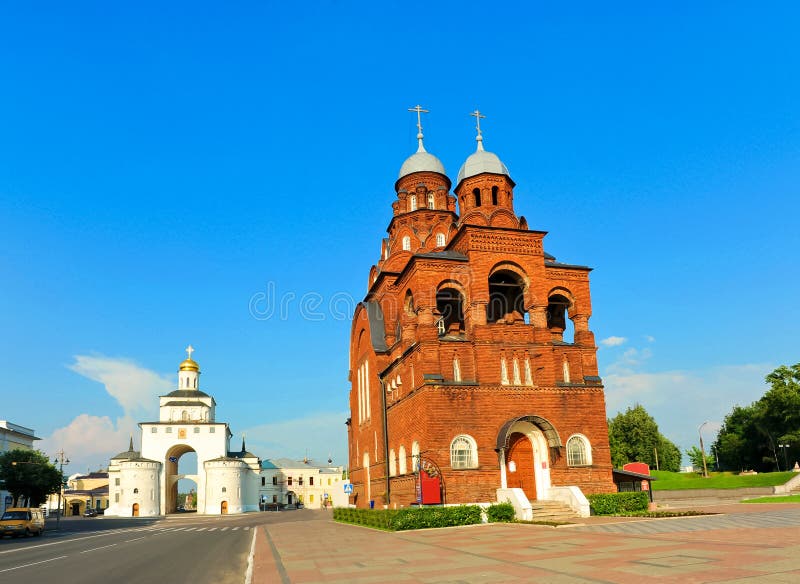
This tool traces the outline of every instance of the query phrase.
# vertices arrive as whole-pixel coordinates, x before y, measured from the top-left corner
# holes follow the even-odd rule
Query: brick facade
[[[543,251],[545,232],[529,230],[525,219],[514,214],[512,179],[504,172],[484,172],[462,178],[451,195],[449,178],[438,172],[422,169],[400,177],[395,185],[397,196],[379,261],[370,271],[368,292],[354,314],[351,332],[349,458],[354,494],[350,501],[359,506],[408,505],[417,501],[418,466],[427,476],[439,477],[444,503],[494,502],[497,488],[521,486],[530,499],[547,498],[550,486],[578,486],[585,494],[613,491],[603,386],[598,374],[594,336],[589,327],[591,307],[588,267],[560,263]],[[584,455],[568,464],[567,441],[577,435],[572,445],[584,444]],[[455,438],[464,435],[471,451],[450,452]],[[528,440],[526,449],[509,451],[518,439]],[[458,464],[459,454],[469,459]]]

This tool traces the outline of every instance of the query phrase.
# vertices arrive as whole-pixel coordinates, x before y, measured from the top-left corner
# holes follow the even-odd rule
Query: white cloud
[[[306,454],[319,463],[331,456],[336,465],[347,466],[347,434],[345,422],[349,415],[346,411],[340,412],[318,412],[299,418],[268,423],[245,429],[247,447],[249,451],[259,454],[263,458],[273,458],[284,457],[302,459]],[[238,441],[231,442],[238,445]]]
[[[68,425],[54,430],[52,434],[44,438],[38,446],[51,456],[62,449],[72,462],[66,472],[81,472],[88,467],[94,470],[101,466],[107,466],[110,457],[127,448],[131,434],[137,449],[139,445],[137,420],[156,417],[157,413],[155,396],[162,395],[170,391],[173,385],[169,378],[138,365],[129,359],[108,357],[101,355],[78,355],[68,368],[84,377],[103,384],[104,390],[118,402],[123,411],[122,416],[114,420],[107,416],[95,416],[84,413],[77,416]]]
[[[611,336],[607,338],[600,341],[601,345],[605,347],[610,347],[619,346],[625,343],[628,340],[624,337],[616,336]]]
[[[684,450],[698,442],[698,427],[705,421],[709,422],[703,429],[704,440],[708,446],[715,438],[724,418],[735,405],[747,405],[761,397],[767,388],[764,382],[764,376],[775,368],[772,364],[752,364],[717,366],[691,370],[677,370],[654,372],[643,371],[643,364],[651,355],[648,349],[640,350],[631,348],[619,360],[611,364],[602,371],[606,393],[607,412],[610,417],[638,403],[642,405],[655,419],[662,433]]]
[[[656,339],[653,336],[649,335],[645,335],[644,337],[646,341],[650,343],[654,343]]]

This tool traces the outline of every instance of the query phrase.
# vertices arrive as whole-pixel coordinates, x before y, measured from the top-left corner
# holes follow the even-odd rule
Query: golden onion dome
[[[191,358],[188,358],[181,362],[179,367],[179,371],[195,371],[199,372],[199,364]]]

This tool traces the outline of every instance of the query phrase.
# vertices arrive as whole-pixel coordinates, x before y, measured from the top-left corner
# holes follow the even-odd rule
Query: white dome
[[[500,174],[510,176],[507,168],[501,161],[497,155],[479,148],[476,152],[469,156],[460,169],[457,178],[456,184],[460,184],[462,180],[474,176],[485,173]]]
[[[442,163],[438,158],[424,150],[420,150],[415,153],[405,160],[401,168],[398,176],[398,180],[403,177],[416,172],[435,172],[443,175],[447,175],[445,169]]]

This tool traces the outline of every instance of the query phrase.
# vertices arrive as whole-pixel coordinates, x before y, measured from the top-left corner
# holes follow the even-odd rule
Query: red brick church
[[[392,505],[493,502],[502,494],[523,493],[528,500],[561,500],[575,508],[584,494],[616,491],[612,479],[603,385],[598,373],[595,338],[589,327],[591,308],[588,267],[559,262],[543,249],[546,232],[529,229],[526,219],[514,211],[514,181],[499,157],[483,148],[479,112],[474,113],[478,122],[477,150],[466,159],[457,175],[454,190],[440,160],[425,150],[418,108],[419,148],[400,168],[392,214],[377,264],[370,270],[367,295],[355,310],[351,330],[350,375],[349,463],[354,491],[350,501],[360,507]]]

